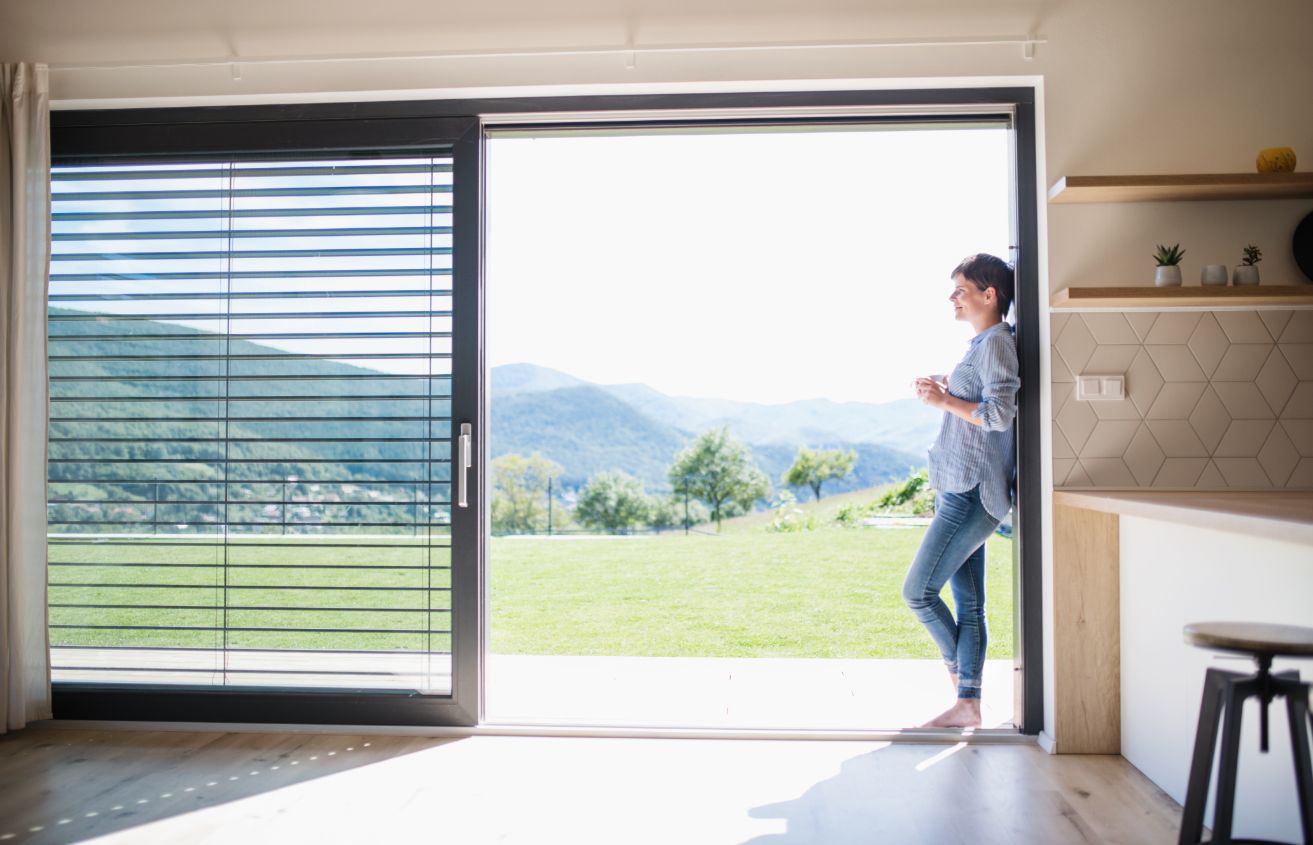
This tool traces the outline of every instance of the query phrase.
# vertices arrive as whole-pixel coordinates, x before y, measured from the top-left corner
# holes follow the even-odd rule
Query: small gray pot
[[[1156,268],[1155,277],[1155,286],[1158,287],[1182,286],[1182,275],[1179,265],[1161,265]]]
[[[1228,267],[1224,264],[1210,264],[1203,267],[1201,273],[1201,285],[1208,286],[1225,286],[1228,282]]]
[[[1259,271],[1257,265],[1249,265],[1241,264],[1234,267],[1233,284],[1237,286],[1252,285],[1258,285],[1260,282]]]

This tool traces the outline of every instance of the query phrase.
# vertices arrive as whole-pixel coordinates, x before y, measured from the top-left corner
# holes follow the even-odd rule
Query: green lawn
[[[901,582],[925,529],[826,528],[798,533],[767,532],[768,515],[757,514],[726,522],[721,536],[671,534],[633,537],[494,538],[490,557],[491,651],[500,654],[935,658],[932,642],[900,600]],[[446,548],[430,548],[408,537],[368,539],[375,548],[325,548],[333,539],[254,538],[231,543],[225,569],[222,549],[198,540],[177,537],[154,540],[51,542],[51,601],[52,644],[320,649],[331,648],[449,650],[449,574]],[[994,535],[989,542],[987,583],[991,658],[1012,656],[1011,541]],[[837,496],[810,507],[829,513],[847,498]]]
[[[450,605],[448,551],[405,536],[289,538],[270,536],[233,539],[226,552],[203,538],[179,536],[133,539],[57,538],[49,545],[51,645],[100,645],[320,649],[449,650]],[[217,629],[228,628],[226,642]],[[358,542],[372,546],[340,547]]]
[[[925,529],[828,528],[798,533],[742,532],[718,536],[680,535],[603,538],[500,538],[493,540],[490,564],[492,615],[491,651],[498,654],[899,658],[938,657],[928,636],[901,600],[901,582]],[[995,535],[987,545],[987,611],[990,633],[989,657],[1013,656],[1011,541]]]

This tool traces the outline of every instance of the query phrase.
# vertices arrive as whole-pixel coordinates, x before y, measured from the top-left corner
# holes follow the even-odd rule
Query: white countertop
[[[1116,490],[1098,491],[1054,490],[1054,504],[1138,517],[1157,519],[1228,531],[1250,533],[1267,538],[1313,545],[1313,491],[1180,491]]]

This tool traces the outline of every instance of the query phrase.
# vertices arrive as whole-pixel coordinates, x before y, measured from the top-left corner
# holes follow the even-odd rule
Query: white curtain
[[[48,72],[46,65],[27,63],[0,64],[0,732],[22,728],[28,721],[51,718],[50,670],[47,601],[46,512],[47,339],[46,314],[50,244],[50,162]]]

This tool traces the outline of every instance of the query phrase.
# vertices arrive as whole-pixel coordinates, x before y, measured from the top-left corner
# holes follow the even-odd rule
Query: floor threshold
[[[81,720],[59,719],[29,723],[34,729],[312,734],[391,736],[418,736],[452,738],[488,736],[635,739],[775,740],[784,741],[863,741],[917,744],[1034,745],[1037,737],[1007,728],[989,728],[969,730],[945,729],[844,730],[828,729],[774,729],[714,727],[633,727],[608,725],[519,724],[491,723],[469,726],[320,725],[314,724]]]
[[[869,741],[942,744],[949,743],[1027,745],[1036,743],[1036,737],[1024,734],[1013,728],[986,728],[970,730],[946,729],[867,729],[724,727],[652,727],[638,726],[486,723],[471,729],[481,735],[594,737],[611,738],[722,739],[803,741]]]

